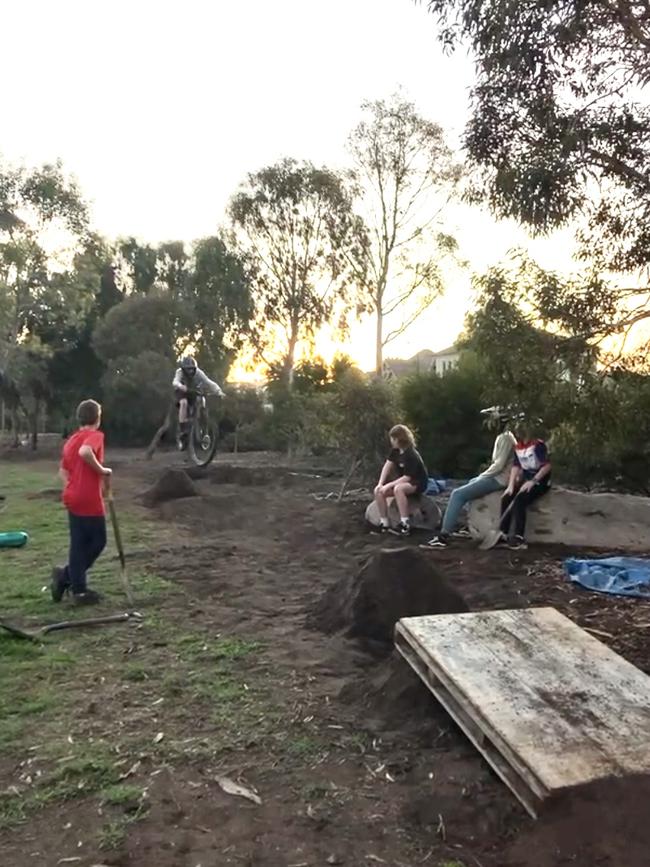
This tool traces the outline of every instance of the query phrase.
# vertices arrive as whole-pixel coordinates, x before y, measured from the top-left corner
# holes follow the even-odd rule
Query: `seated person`
[[[399,424],[393,427],[389,433],[392,449],[382,469],[378,483],[374,490],[374,496],[379,511],[381,532],[388,532],[390,528],[388,516],[388,499],[394,497],[399,511],[400,523],[396,531],[397,535],[408,536],[411,532],[408,496],[425,493],[428,483],[428,471],[420,455],[416,449],[414,435],[407,426]]]
[[[510,428],[510,413],[496,406],[480,411],[485,417],[487,426],[492,430],[497,432],[492,451],[492,462],[486,470],[462,486],[452,492],[439,533],[422,547],[435,549],[448,547],[452,533],[456,528],[461,510],[465,504],[472,500],[483,497],[491,493],[504,490],[508,484],[513,460],[515,437]]]
[[[508,485],[502,496],[501,503],[501,519],[499,527],[501,535],[499,542],[514,550],[526,548],[525,534],[527,511],[530,504],[549,491],[551,480],[551,465],[546,444],[543,440],[532,436],[533,426],[521,416],[516,427],[517,441],[515,447],[514,461]],[[510,528],[514,520],[514,534],[510,536]]]
[[[188,355],[182,359],[173,379],[173,386],[178,407],[179,437],[180,450],[185,450],[188,444],[190,427],[189,414],[189,409],[195,398],[197,393],[201,392],[206,395],[213,394],[224,397],[224,393],[218,384],[210,379],[198,366],[196,361],[193,357]]]

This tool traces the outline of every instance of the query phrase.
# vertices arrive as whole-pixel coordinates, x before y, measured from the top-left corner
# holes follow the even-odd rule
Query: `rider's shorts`
[[[186,398],[189,404],[193,403],[195,399],[195,394],[191,392],[189,393],[185,392],[180,389],[174,388],[174,394],[176,402],[176,406],[178,407],[181,400]]]

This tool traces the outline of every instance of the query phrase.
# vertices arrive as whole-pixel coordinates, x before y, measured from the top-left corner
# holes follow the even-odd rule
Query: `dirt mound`
[[[142,500],[145,505],[151,507],[170,500],[198,496],[198,492],[194,484],[185,471],[177,469],[172,469],[166,471],[151,488],[142,495]]]
[[[326,633],[342,631],[349,637],[361,637],[392,645],[394,624],[403,617],[431,614],[464,612],[469,609],[461,595],[440,575],[428,557],[414,547],[392,549],[382,549],[371,557],[356,575],[342,579],[329,588],[308,614],[307,625]]]
[[[609,867],[646,867],[649,862],[650,834],[647,818],[650,795],[650,777],[638,775],[634,777],[605,779],[569,792],[547,807],[538,820],[519,836],[507,850],[506,865],[526,864],[530,867],[556,867],[561,864],[594,865]]]
[[[361,709],[366,726],[373,730],[420,730],[423,726],[428,732],[432,726],[450,725],[450,718],[423,682],[398,652],[394,651],[387,659],[375,665],[372,673],[366,672],[343,687],[339,695],[341,702],[355,705]]]

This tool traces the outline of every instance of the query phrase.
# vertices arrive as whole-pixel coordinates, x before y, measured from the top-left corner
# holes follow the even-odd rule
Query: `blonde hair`
[[[411,447],[415,447],[415,438],[413,433],[406,425],[398,424],[391,428],[389,432],[389,437],[395,440],[401,448]]]

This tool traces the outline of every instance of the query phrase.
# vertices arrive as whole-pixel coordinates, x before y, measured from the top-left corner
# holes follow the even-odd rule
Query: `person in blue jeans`
[[[480,498],[497,491],[503,491],[509,483],[511,469],[513,462],[516,439],[510,428],[511,418],[509,412],[498,407],[491,407],[481,411],[489,428],[498,432],[493,447],[492,462],[486,470],[452,493],[445,513],[440,532],[421,547],[429,549],[447,548],[457,526],[460,513],[463,507],[472,500]]]

